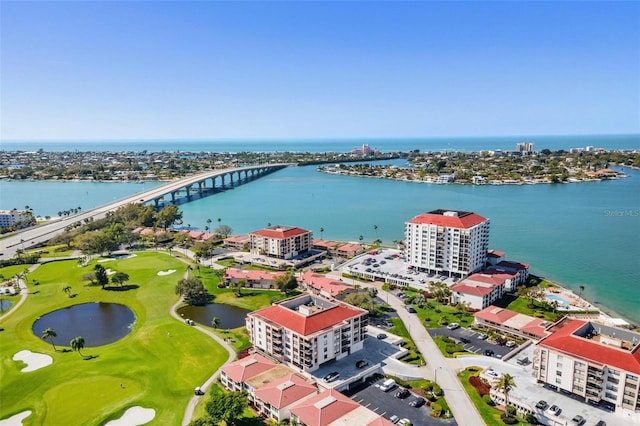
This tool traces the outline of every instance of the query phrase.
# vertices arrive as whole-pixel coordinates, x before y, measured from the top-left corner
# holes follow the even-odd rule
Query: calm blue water
[[[377,237],[388,243],[402,239],[404,223],[415,215],[438,208],[445,208],[474,211],[491,219],[490,247],[506,251],[508,258],[530,263],[533,271],[577,291],[579,285],[585,285],[584,296],[640,324],[640,270],[637,266],[640,249],[640,171],[625,170],[631,178],[613,181],[557,185],[486,186],[434,185],[322,174],[313,167],[292,167],[280,171],[243,186],[180,206],[184,214],[184,223],[202,229],[210,217],[215,227],[219,217],[237,233],[247,233],[271,223],[293,225],[309,229],[318,237],[323,226],[325,239],[357,241],[360,235],[369,243]],[[144,189],[143,185],[118,183],[0,182],[0,208],[31,206],[38,215],[54,215],[59,211],[79,204],[86,209]],[[591,145],[604,146],[596,137],[563,139],[562,148]],[[640,148],[637,135],[633,143],[618,148]],[[72,193],[65,192],[69,186],[76,188]]]
[[[537,151],[546,148],[553,150],[592,146],[610,149],[640,149],[640,135],[553,136],[516,135],[512,137],[470,137],[379,139],[373,138],[355,139],[249,140],[181,140],[161,141],[153,140],[113,141],[19,141],[0,141],[0,150],[13,151],[18,150],[31,151],[41,149],[48,151],[136,151],[162,152],[185,151],[199,152],[203,151],[222,152],[346,152],[365,143],[384,152],[405,151],[416,149],[423,151],[474,151],[500,149],[514,149],[517,142],[534,141]]]

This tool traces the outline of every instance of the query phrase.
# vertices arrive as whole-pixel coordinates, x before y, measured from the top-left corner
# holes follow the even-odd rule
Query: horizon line
[[[430,139],[481,138],[524,138],[547,137],[564,137],[581,136],[585,137],[596,136],[640,136],[640,132],[636,133],[622,132],[624,133],[571,133],[549,134],[513,135],[460,135],[438,136],[365,136],[343,137],[324,137],[320,136],[306,137],[249,137],[185,138],[180,137],[172,138],[133,138],[129,139],[121,138],[110,139],[84,138],[56,139],[8,139],[0,138],[0,143],[19,143],[23,142],[30,143],[38,142],[43,143],[47,143],[66,142],[71,143],[94,142],[197,142],[244,142],[251,141],[255,142],[264,141],[302,142],[306,141],[311,142],[321,141],[378,140],[408,140],[417,139],[426,140]]]

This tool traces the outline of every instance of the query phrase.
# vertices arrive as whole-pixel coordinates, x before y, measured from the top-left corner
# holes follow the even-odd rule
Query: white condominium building
[[[28,222],[32,220],[33,216],[30,211],[13,209],[11,210],[0,210],[0,228],[6,228],[20,222]]]
[[[250,253],[266,255],[283,259],[289,259],[294,257],[311,249],[312,245],[312,232],[301,228],[276,225],[253,232],[249,234]]]
[[[405,232],[405,252],[406,262],[411,266],[430,273],[441,274],[447,274],[451,276],[464,276],[483,269],[487,260],[487,255],[489,239],[489,220],[475,213],[439,209],[415,217],[406,223]]]
[[[315,371],[320,365],[335,359],[340,359],[362,349],[367,323],[368,311],[338,301],[307,294],[277,303],[269,307],[249,313],[246,318],[246,325],[251,343],[259,351],[301,371]]]
[[[537,380],[557,387],[563,391],[576,395],[580,400],[594,404],[605,405],[615,410],[628,410],[632,412],[640,412],[640,334],[629,330],[612,327],[593,322],[566,317],[547,329],[550,334],[538,342],[535,350],[534,371]]]

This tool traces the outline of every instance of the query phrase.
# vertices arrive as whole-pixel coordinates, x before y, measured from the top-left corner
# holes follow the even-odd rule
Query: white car
[[[459,324],[454,322],[455,323],[448,324],[446,328],[450,330],[454,330],[460,327],[460,325]]]
[[[389,418],[389,422],[390,421],[395,424],[400,420],[399,416],[395,415],[393,415]]]
[[[402,418],[397,424],[400,426],[411,426],[412,424],[410,420],[406,418]]]

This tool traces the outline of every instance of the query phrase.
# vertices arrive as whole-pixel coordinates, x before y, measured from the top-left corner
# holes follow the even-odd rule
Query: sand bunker
[[[159,276],[164,276],[169,275],[177,271],[175,270],[169,269],[171,270],[164,271],[160,271],[156,274]]]
[[[0,426],[22,426],[22,420],[29,416],[32,412],[29,410],[16,414],[11,417],[1,420],[0,421]]]
[[[35,353],[28,350],[23,350],[13,355],[13,360],[17,360],[25,362],[28,365],[20,371],[23,372],[27,372],[34,371],[47,366],[53,363],[53,360],[51,356],[43,354]]]
[[[104,425],[107,426],[136,426],[145,424],[149,422],[154,419],[155,415],[155,410],[138,406],[134,406],[126,410],[122,417],[119,419],[110,421]]]
[[[135,254],[125,254],[121,255],[117,255],[113,257],[103,259],[99,259],[97,262],[99,263],[117,260],[127,259],[132,258],[138,256]]]

